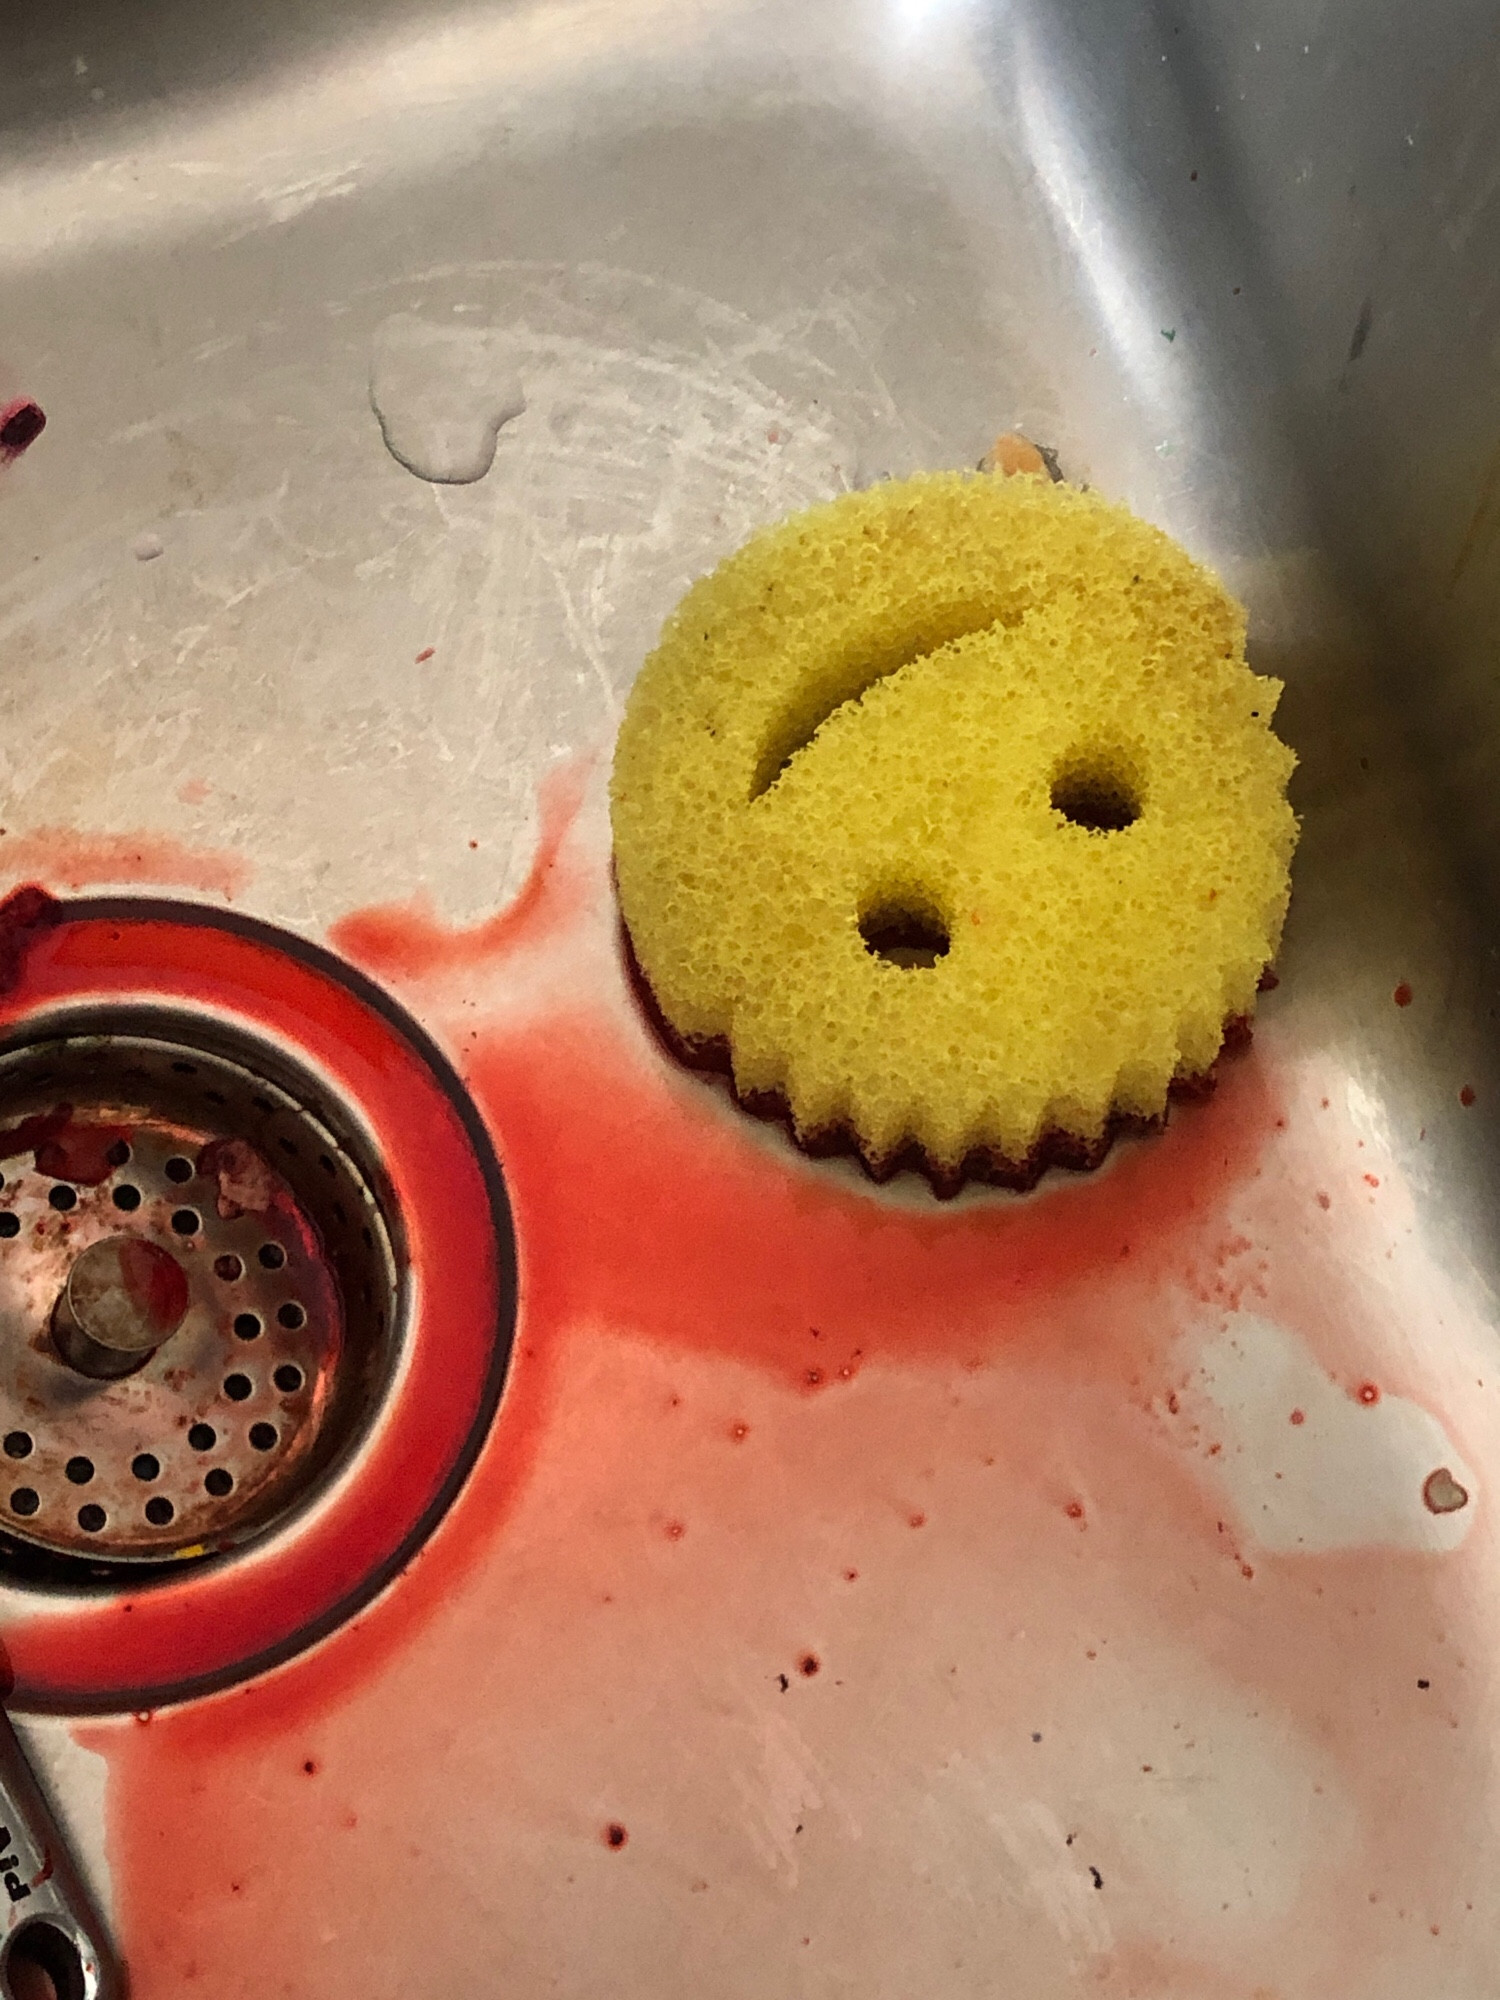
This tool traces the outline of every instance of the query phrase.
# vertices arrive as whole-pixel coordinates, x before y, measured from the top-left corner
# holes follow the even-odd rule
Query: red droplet
[[[46,416],[38,404],[27,397],[13,401],[0,409],[0,462],[7,462],[17,457],[32,444],[46,426]]]
[[[1402,981],[1395,988],[1393,994],[1393,1000],[1398,1007],[1404,1008],[1412,1004],[1413,996],[1413,990],[1408,982]]]
[[[1317,1204],[1326,1211],[1331,1207],[1331,1199],[1328,1193],[1324,1191],[1319,1191],[1316,1196]]]
[[[1084,1509],[1081,1502],[1074,1500],[1067,1504],[1065,1511],[1069,1519],[1080,1520],[1084,1515]]]
[[[1380,1399],[1380,1391],[1377,1385],[1371,1382],[1364,1382],[1357,1391],[1358,1400],[1367,1406],[1376,1404]]]
[[[436,649],[430,646],[420,651],[415,657],[415,664],[422,664],[433,657]]]
[[[799,1670],[806,1677],[813,1677],[819,1672],[821,1663],[817,1655],[808,1652],[799,1660]]]
[[[923,1527],[926,1523],[926,1513],[916,1512],[909,1516],[909,1526],[915,1529]]]
[[[1366,1173],[1363,1177],[1366,1184],[1374,1189],[1380,1187],[1380,1178],[1372,1174]]]
[[[672,1520],[667,1523],[664,1531],[667,1539],[674,1542],[682,1539],[685,1533],[685,1523],[680,1520]]]
[[[1302,1426],[1305,1422],[1305,1414],[1300,1408],[1296,1408],[1291,1411],[1289,1418],[1289,1422],[1295,1426]]]
[[[1466,1108],[1470,1107],[1476,1102],[1476,1093],[1474,1087],[1466,1083],[1459,1091],[1459,1103]]]
[[[313,1776],[317,1774],[319,1766],[316,1760],[312,1758],[308,1758],[304,1762],[302,1767],[304,1775]]]
[[[625,1846],[629,1837],[627,1828],[620,1822],[609,1822],[603,1830],[602,1838],[605,1844],[612,1849],[618,1850]]]
[[[749,1425],[741,1420],[730,1425],[728,1435],[732,1441],[741,1442],[749,1435]]]

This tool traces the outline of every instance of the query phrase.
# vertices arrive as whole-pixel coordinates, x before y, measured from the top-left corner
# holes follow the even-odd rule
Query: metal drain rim
[[[31,945],[13,989],[0,997],[0,1034],[7,1042],[65,1030],[69,1015],[99,1016],[116,1007],[159,1008],[269,1039],[362,1119],[388,1172],[412,1249],[409,1318],[397,1373],[369,1438],[302,1515],[244,1548],[122,1592],[56,1591],[0,1582],[0,1615],[15,1677],[14,1707],[72,1713],[142,1709],[212,1691],[279,1664],[328,1635],[388,1585],[453,1505],[488,1435],[508,1373],[517,1316],[516,1243],[506,1183],[482,1119],[449,1060],[404,1008],[369,978],[321,946],[237,913],[172,899],[110,897],[70,900]]]

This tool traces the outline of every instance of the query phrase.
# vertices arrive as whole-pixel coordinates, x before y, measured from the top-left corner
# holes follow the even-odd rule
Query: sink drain
[[[0,1320],[0,1521],[12,1539],[61,1559],[163,1561],[223,1550],[269,1528],[299,1503],[369,1418],[395,1363],[399,1289],[391,1226],[372,1187],[373,1172],[340,1136],[350,1119],[271,1080],[264,1050],[220,1027],[213,1048],[183,1019],[116,1020],[105,1033],[74,1033],[0,1054]]]
[[[446,1060],[390,998],[332,955],[263,925],[184,904],[76,901],[28,940],[12,989],[0,992],[0,1616],[20,1706],[75,1709],[141,1707],[209,1689],[283,1659],[333,1628],[393,1577],[453,1500],[489,1427],[506,1373],[515,1316],[514,1246],[504,1184],[481,1122]]]

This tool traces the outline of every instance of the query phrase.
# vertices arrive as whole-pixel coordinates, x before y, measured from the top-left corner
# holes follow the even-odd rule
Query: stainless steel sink
[[[1142,1373],[1106,1362],[1116,1277],[1053,1278],[1060,1353],[1000,1342],[867,1364],[843,1401],[807,1398],[739,1353],[658,1341],[648,1304],[555,1327],[544,1395],[522,1367],[493,1439],[526,1479],[459,1512],[465,1560],[437,1602],[395,1585],[380,1638],[310,1692],[296,1665],[246,1692],[155,1719],[18,1718],[115,1923],[140,1999],[182,1992],[979,1995],[1481,2000],[1498,1982],[1493,1469],[1500,1468],[1494,1305],[1500,555],[1500,77],[1491,7],[1146,0],[389,0],[114,7],[11,8],[0,69],[0,399],[34,397],[48,427],[0,476],[0,882],[186,895],[355,948],[350,911],[421,897],[433,925],[480,926],[527,883],[546,786],[582,788],[568,865],[594,885],[593,915],[504,961],[368,959],[462,1066],[470,1038],[605,1007],[660,1106],[875,1227],[929,1228],[919,1193],[862,1191],[841,1168],[793,1162],[630,1033],[610,954],[600,774],[631,676],[681,589],[761,521],[892,472],[973,462],[1014,428],[1214,562],[1251,608],[1252,659],[1281,678],[1303,828],[1287,942],[1256,1040],[1265,1148],[1226,1196],[1212,1120],[1244,1113],[1244,1078],[1183,1119],[1206,1189],[1160,1199],[1192,1244],[1158,1282],[1165,1344]],[[490,467],[469,483],[432,483],[393,457],[372,407],[372,367],[403,339],[429,353],[438,413]],[[518,1193],[523,1332],[553,1296],[555,1183],[493,1080],[479,1095]],[[846,1564],[856,1531],[900,1515],[900,1547]],[[1104,1226],[1055,1176],[1027,1207]],[[1019,1213],[1010,1197],[974,1194],[942,1230]],[[1133,1175],[1151,1224],[1151,1141],[1103,1176]],[[767,1326],[803,1301],[746,1276]],[[1093,1532],[1046,1554],[1041,1519]],[[1036,1459],[1001,1443],[1026,1413]]]

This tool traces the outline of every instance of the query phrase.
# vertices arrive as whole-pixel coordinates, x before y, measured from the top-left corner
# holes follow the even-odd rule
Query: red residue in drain
[[[128,1296],[149,1323],[166,1334],[173,1332],[184,1318],[189,1301],[189,1287],[185,1272],[169,1252],[146,1239],[128,1237],[119,1244],[119,1265]]]
[[[31,1879],[31,1888],[37,1889],[50,1880],[55,1871],[55,1861],[50,1848],[44,1848],[40,1867],[38,1871]]]
[[[1369,1406],[1379,1402],[1381,1393],[1379,1387],[1375,1383],[1367,1381],[1361,1384],[1357,1392],[1357,1398],[1360,1403]]]
[[[37,884],[24,884],[10,892],[0,903],[0,994],[12,990],[20,975],[27,952],[38,936],[58,921],[63,908],[56,897]]]
[[[1414,997],[1411,985],[1405,981],[1401,981],[1395,988],[1392,996],[1395,1004],[1402,1009],[1411,1005]]]
[[[1294,1408],[1289,1414],[1289,1422],[1294,1426],[1302,1426],[1305,1422],[1305,1413],[1299,1408]]]
[[[27,1151],[33,1152],[36,1170],[49,1178],[89,1186],[101,1184],[115,1170],[110,1154],[128,1134],[123,1127],[73,1122],[73,1106],[63,1103],[44,1113],[34,1113],[0,1132],[0,1159]]]
[[[30,398],[18,398],[0,407],[0,464],[11,462],[29,447],[45,428],[47,419],[40,406]]]
[[[218,1215],[223,1220],[234,1220],[248,1213],[264,1215],[287,1202],[284,1184],[259,1152],[246,1141],[231,1138],[211,1141],[200,1150],[196,1164],[200,1175],[216,1183],[215,1203]]]
[[[1464,1084],[1459,1091],[1459,1103],[1466,1108],[1472,1107],[1476,1100],[1476,1093],[1474,1087],[1469,1084]]]

